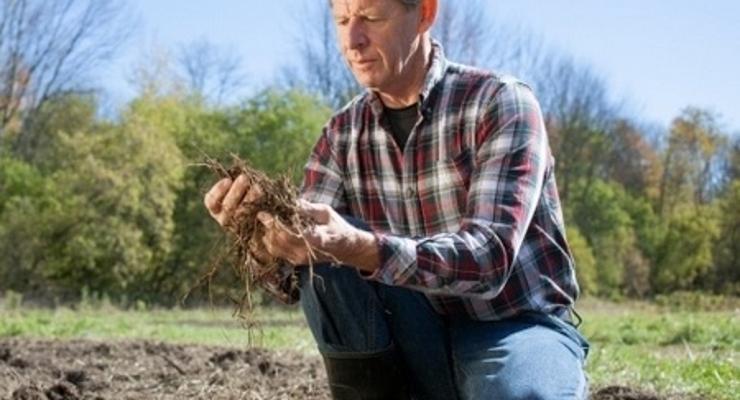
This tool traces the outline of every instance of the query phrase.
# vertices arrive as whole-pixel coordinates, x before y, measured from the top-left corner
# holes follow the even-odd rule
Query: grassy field
[[[682,304],[669,300],[663,305],[640,302],[614,303],[587,299],[580,303],[579,310],[585,321],[582,328],[592,345],[587,367],[593,386],[620,385],[642,388],[664,394],[688,394],[715,399],[733,399],[740,390],[740,365],[737,358],[740,347],[740,312],[736,301],[700,306]],[[0,337],[22,337],[67,339],[78,338],[106,340],[144,339],[178,343],[235,346],[245,346],[250,343],[269,348],[290,348],[312,353],[316,352],[302,316],[296,308],[263,310],[255,316],[261,327],[250,336],[229,310],[121,310],[108,306],[79,306],[74,309],[60,308],[54,310],[0,306]]]
[[[298,308],[262,310],[254,316],[258,324],[256,329],[247,330],[242,322],[227,309],[165,310],[122,310],[111,307],[83,307],[74,309],[60,308],[54,310],[25,308],[10,310],[0,308],[0,337],[56,338],[63,339],[79,338],[101,340],[142,339],[184,344],[198,344],[242,347],[252,345],[269,348],[292,348],[310,352],[315,351],[311,336]]]
[[[663,394],[690,394],[713,399],[736,399],[740,389],[740,364],[737,359],[740,348],[740,309],[734,308],[699,310],[643,303],[614,304],[586,299],[579,307],[585,320],[582,329],[592,346],[588,361],[588,372],[594,386],[617,385],[636,386]]]

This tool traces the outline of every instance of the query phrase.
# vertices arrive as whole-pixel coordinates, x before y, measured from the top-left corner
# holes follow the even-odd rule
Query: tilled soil
[[[221,347],[156,343],[147,341],[101,342],[86,340],[59,341],[20,339],[0,339],[0,400],[97,400],[120,399],[209,399],[286,400],[290,399],[331,400],[320,358],[296,352],[255,349],[243,350]],[[594,400],[651,400],[688,399],[688,397],[665,397],[622,386],[612,386],[595,389],[590,398]]]
[[[292,399],[325,400],[330,398],[320,359],[294,352],[272,351],[253,349],[247,350],[202,346],[164,344],[143,341],[107,343],[81,340],[63,341],[0,339],[0,399],[25,400],[164,399],[276,399],[283,400]]]

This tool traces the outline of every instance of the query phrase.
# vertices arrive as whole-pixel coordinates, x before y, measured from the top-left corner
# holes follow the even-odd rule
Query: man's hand
[[[229,227],[231,224],[235,215],[240,208],[248,208],[262,198],[263,193],[260,187],[256,185],[249,187],[246,176],[240,175],[233,181],[229,178],[225,178],[216,183],[205,196],[204,203],[210,214],[222,227]]]
[[[225,178],[216,183],[205,196],[204,203],[210,214],[221,226],[228,229],[234,228],[233,221],[238,212],[245,212],[263,197],[263,193],[261,189],[258,185],[249,186],[245,175],[240,175],[233,181],[229,178]],[[266,253],[264,249],[255,243],[249,243],[249,253],[264,265],[272,261],[273,257]]]
[[[307,265],[312,256],[306,246],[306,241],[315,250],[311,261],[316,262],[338,261],[371,273],[379,267],[379,257],[375,235],[371,233],[355,228],[341,217],[334,209],[327,205],[311,203],[301,200],[299,204],[301,211],[304,215],[313,219],[317,223],[314,227],[303,232],[295,232],[291,230],[270,214],[263,212],[258,213],[258,219],[266,228],[266,233],[263,240],[267,252],[276,257],[286,260],[294,265]]]

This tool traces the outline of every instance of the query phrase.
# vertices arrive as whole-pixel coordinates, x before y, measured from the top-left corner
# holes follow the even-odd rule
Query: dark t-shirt
[[[396,143],[402,151],[403,150],[413,128],[419,118],[418,109],[418,102],[408,107],[400,109],[393,109],[386,107],[384,109],[384,113],[391,129],[391,132]]]

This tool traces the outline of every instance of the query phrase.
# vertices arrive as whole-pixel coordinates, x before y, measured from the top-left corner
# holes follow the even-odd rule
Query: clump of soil
[[[633,388],[621,386],[607,386],[596,391],[591,397],[592,400],[661,400],[662,398],[647,392],[637,390]]]
[[[232,266],[241,283],[241,298],[232,300],[238,305],[237,315],[248,318],[253,309],[252,293],[256,287],[260,287],[283,303],[294,303],[298,297],[298,284],[296,275],[291,267],[275,258],[266,259],[256,255],[265,253],[262,239],[265,234],[265,226],[256,219],[259,212],[266,212],[272,215],[278,223],[300,236],[303,231],[313,225],[313,221],[302,214],[298,206],[298,191],[287,176],[272,180],[264,173],[252,167],[245,161],[234,155],[232,164],[228,169],[215,159],[207,158],[204,164],[210,168],[219,179],[227,177],[234,180],[241,175],[246,176],[248,188],[257,187],[261,195],[257,200],[248,204],[244,203],[236,210],[232,220],[227,224],[227,229],[230,234],[229,253],[234,259]],[[219,259],[211,265],[208,271],[201,279],[199,284],[209,284],[218,272],[221,263]],[[306,248],[311,255],[315,254],[312,246],[305,242]]]

